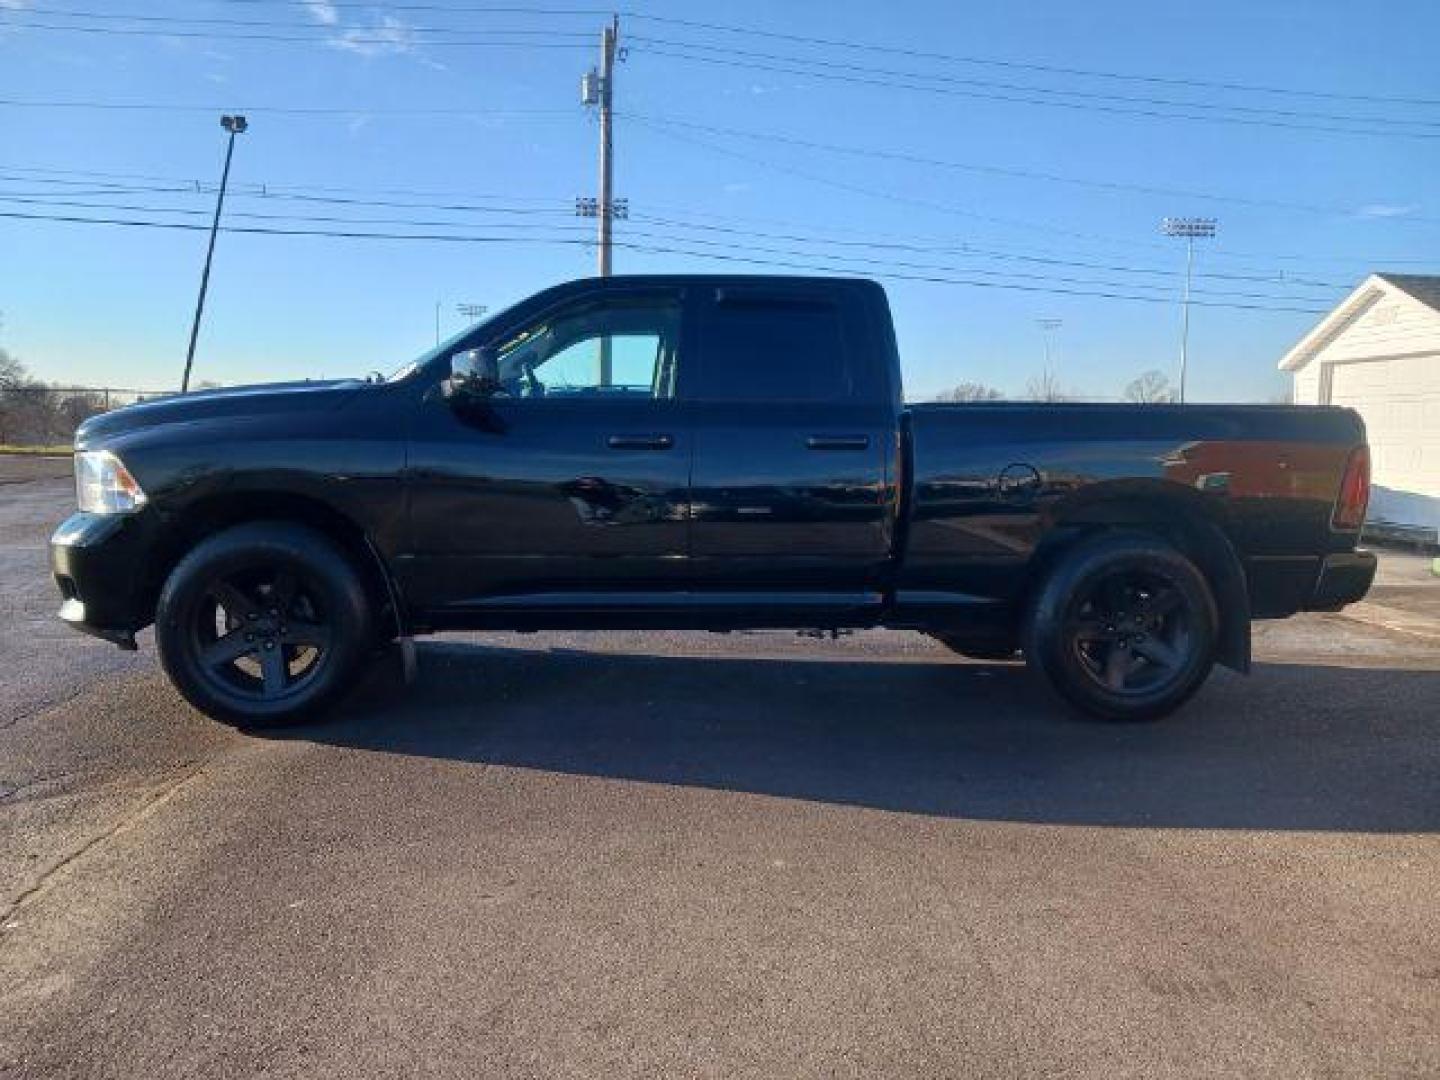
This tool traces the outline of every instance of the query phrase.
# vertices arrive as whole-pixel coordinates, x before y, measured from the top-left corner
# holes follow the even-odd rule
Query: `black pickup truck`
[[[295,383],[201,392],[139,404],[88,420],[75,439],[79,511],[58,527],[50,546],[64,621],[126,647],[152,621],[163,666],[183,695],[206,714],[232,722],[266,725],[315,715],[341,695],[376,649],[434,631],[641,628],[703,629],[893,627],[925,631],[966,657],[1028,660],[1070,704],[1104,719],[1147,719],[1170,712],[1201,686],[1215,662],[1248,670],[1251,620],[1340,607],[1365,595],[1376,561],[1355,547],[1368,500],[1368,456],[1361,420],[1350,410],[1268,406],[904,405],[896,344],[884,290],[870,281],[746,276],[641,276],[577,281],[546,290],[474,327],[387,379]]]

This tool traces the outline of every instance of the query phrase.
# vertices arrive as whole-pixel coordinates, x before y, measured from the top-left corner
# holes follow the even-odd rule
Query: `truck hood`
[[[84,422],[76,432],[75,444],[78,449],[92,448],[114,438],[142,429],[221,418],[263,416],[286,412],[312,412],[336,407],[371,384],[359,379],[285,382],[213,389],[153,398],[98,415]]]

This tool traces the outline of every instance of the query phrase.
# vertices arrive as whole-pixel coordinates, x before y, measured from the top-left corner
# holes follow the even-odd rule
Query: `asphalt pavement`
[[[376,669],[333,723],[267,737],[237,733],[196,715],[161,678],[147,634],[134,656],[58,627],[42,542],[71,499],[63,469],[0,475],[0,1076],[24,1077],[1237,1076],[1432,1076],[1440,1074],[1440,649],[1429,639],[1327,615],[1261,626],[1253,676],[1221,672],[1173,719],[1124,728],[1075,720],[1017,665],[965,662],[919,635],[874,631],[825,642],[783,634],[470,635],[421,643],[419,683],[403,688],[393,670]]]

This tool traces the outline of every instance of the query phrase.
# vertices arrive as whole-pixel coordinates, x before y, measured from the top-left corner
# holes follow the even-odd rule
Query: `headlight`
[[[118,458],[109,451],[76,452],[74,459],[78,509],[84,512],[99,514],[123,514],[135,512],[145,505],[147,498],[140,486]]]

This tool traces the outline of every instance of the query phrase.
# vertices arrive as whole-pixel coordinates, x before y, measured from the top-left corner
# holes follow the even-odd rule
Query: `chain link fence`
[[[0,387],[0,447],[62,447],[70,444],[79,425],[92,416],[126,405],[172,392],[118,387],[69,387],[31,384]]]

